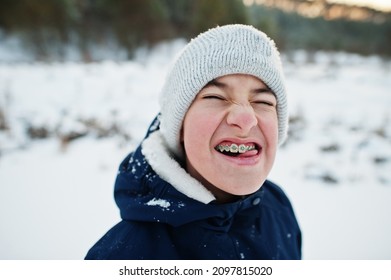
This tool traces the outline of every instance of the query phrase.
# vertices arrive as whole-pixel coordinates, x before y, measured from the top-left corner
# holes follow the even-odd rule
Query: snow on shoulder
[[[146,205],[151,206],[159,206],[163,208],[167,209],[169,208],[171,204],[167,201],[162,199],[157,199],[153,198],[153,199],[146,203]]]

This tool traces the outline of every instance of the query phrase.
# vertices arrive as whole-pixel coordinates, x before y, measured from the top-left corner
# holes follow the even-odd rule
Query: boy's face
[[[187,171],[202,183],[216,196],[218,201],[225,202],[229,201],[236,195],[245,195],[255,192],[263,184],[273,165],[278,143],[278,124],[276,106],[276,98],[269,88],[259,79],[251,75],[234,74],[218,78],[207,84],[198,94],[189,109],[185,117],[181,136],[186,154]]]

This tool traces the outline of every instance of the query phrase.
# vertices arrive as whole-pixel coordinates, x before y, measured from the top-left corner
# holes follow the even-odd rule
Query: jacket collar
[[[142,152],[148,162],[154,171],[164,180],[171,184],[175,189],[189,197],[205,204],[209,203],[215,199],[212,193],[208,190],[198,181],[188,174],[184,168],[172,157],[166,144],[161,135],[160,130],[158,130],[149,135],[149,137],[142,142]]]

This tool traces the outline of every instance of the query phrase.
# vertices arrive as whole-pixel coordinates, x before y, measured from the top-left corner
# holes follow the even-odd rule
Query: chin
[[[251,182],[252,183],[246,182],[239,182],[232,184],[231,180],[230,183],[225,185],[225,187],[219,188],[221,190],[227,193],[240,196],[247,195],[251,194],[259,190],[263,184],[265,180],[261,180],[263,181]],[[242,187],[238,188],[238,186],[245,186],[247,187]]]

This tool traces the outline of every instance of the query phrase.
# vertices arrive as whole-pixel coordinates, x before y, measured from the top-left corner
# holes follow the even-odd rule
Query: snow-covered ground
[[[113,185],[119,163],[141,140],[150,122],[158,110],[157,97],[170,61],[184,42],[179,40],[168,44],[162,44],[149,53],[141,51],[135,60],[121,63],[109,61],[90,64],[68,63],[0,63],[0,259],[82,259],[90,247],[113,225],[120,220],[113,198]],[[297,52],[284,59],[291,112],[290,139],[280,150],[270,178],[282,186],[291,199],[303,232],[303,259],[391,259],[391,182],[391,62],[375,57],[361,57],[356,55]]]

